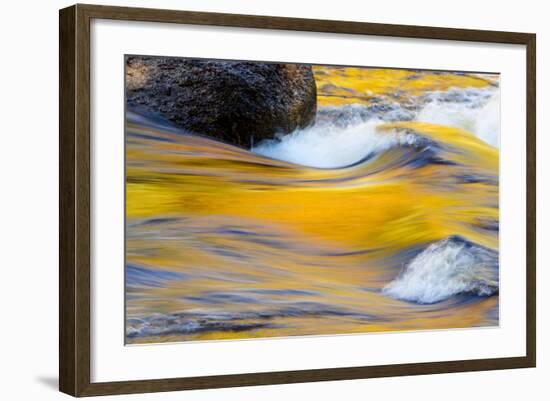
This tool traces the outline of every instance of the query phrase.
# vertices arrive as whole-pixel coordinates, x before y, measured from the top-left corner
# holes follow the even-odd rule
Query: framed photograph
[[[85,5],[77,5],[60,10],[60,391],[76,396],[133,393],[535,367],[535,34]]]

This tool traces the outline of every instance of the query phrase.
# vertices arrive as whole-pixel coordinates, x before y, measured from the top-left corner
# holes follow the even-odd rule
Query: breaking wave
[[[500,133],[500,114],[499,91],[493,87],[479,89],[458,89],[445,92],[433,92],[414,101],[415,107],[408,104],[363,105],[355,104],[339,107],[326,107],[319,110],[316,124],[272,140],[264,140],[251,150],[255,153],[275,159],[312,167],[325,168],[333,168],[344,167],[400,144],[410,144],[411,137],[405,139],[401,136],[377,133],[377,127],[386,122],[409,121],[418,121],[458,128],[471,132],[488,144],[498,148]]]
[[[370,120],[353,125],[345,126],[322,124],[299,130],[275,140],[264,141],[258,146],[253,149],[254,152],[271,158],[312,167],[323,168],[335,168],[348,166],[398,145],[412,145],[415,141],[415,135],[381,133],[377,132],[377,126],[384,122],[377,120]]]
[[[429,246],[409,263],[398,277],[382,290],[385,294],[398,299],[425,304],[437,303],[457,294],[471,294],[479,296],[488,296],[498,293],[499,284],[498,253],[468,241],[458,236],[452,236]]]

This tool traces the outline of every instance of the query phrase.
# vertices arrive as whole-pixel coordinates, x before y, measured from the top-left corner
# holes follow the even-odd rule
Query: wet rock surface
[[[275,64],[154,57],[131,57],[126,58],[126,99],[128,108],[143,114],[160,117],[180,128],[199,134],[210,136],[238,146],[248,148],[264,139],[291,132],[296,129],[306,127],[314,122],[317,107],[315,78],[310,66],[289,64]]]

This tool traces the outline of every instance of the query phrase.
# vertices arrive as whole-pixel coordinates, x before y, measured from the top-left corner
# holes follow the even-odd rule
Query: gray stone
[[[126,98],[128,107],[143,114],[160,117],[171,122],[175,126],[194,133],[210,136],[238,146],[248,148],[253,144],[312,124],[316,114],[316,85],[311,66],[304,65],[202,60],[177,58],[128,56],[126,60]]]

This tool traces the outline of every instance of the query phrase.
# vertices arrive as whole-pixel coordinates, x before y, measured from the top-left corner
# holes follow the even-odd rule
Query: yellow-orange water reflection
[[[441,302],[422,304],[392,298],[380,291],[400,274],[404,267],[428,245],[456,235],[488,249],[498,251],[498,151],[471,133],[455,127],[412,121],[380,122],[375,135],[392,137],[394,143],[361,162],[337,168],[316,168],[280,161],[202,137],[181,134],[129,116],[126,131],[127,305],[127,341],[131,343],[349,333],[489,326],[498,324],[498,295],[486,297],[465,294],[451,296]],[[371,104],[372,100],[413,103],[424,93],[461,88],[482,88],[499,83],[493,77],[394,70],[315,67],[320,106],[338,107],[350,103]],[[411,146],[411,138],[421,138],[424,144]]]

